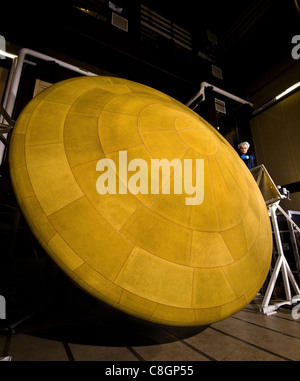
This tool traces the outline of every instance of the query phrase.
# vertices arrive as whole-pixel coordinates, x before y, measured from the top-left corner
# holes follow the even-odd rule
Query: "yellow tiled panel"
[[[64,134],[64,145],[68,162],[71,167],[87,162],[105,157],[98,135],[98,117],[69,113],[65,121]]]
[[[215,157],[220,170],[226,183],[229,193],[236,208],[240,217],[243,218],[244,215],[248,206],[249,198],[254,195],[249,196],[248,187],[241,187],[241,181],[232,175],[232,172],[228,169],[227,163],[224,159],[223,155],[217,154]]]
[[[244,296],[246,301],[246,304],[249,304],[255,297],[263,285],[266,279],[269,272],[270,267],[270,263],[269,266],[265,266],[262,270],[260,274],[256,277],[256,280],[251,287],[247,291]],[[258,254],[257,257],[258,259]]]
[[[173,99],[173,102],[176,103],[177,107],[182,111],[191,117],[194,117],[198,119],[202,122],[202,118],[195,112],[191,109],[185,105],[178,101]]]
[[[212,181],[212,175],[211,171],[210,164],[208,157],[202,156],[198,157],[204,160],[204,199],[201,205],[197,205],[192,207],[190,222],[190,228],[193,229],[202,231],[215,232],[220,231],[221,229],[219,221],[219,213],[217,207],[216,201],[216,197]]]
[[[49,219],[61,236],[68,244],[74,252],[78,254],[83,260],[98,272],[109,279],[114,279],[126,260],[128,255],[133,247],[133,244],[115,230],[98,214],[96,210],[88,201],[84,196],[64,208],[51,215]]]
[[[190,265],[194,267],[211,268],[223,266],[233,262],[234,261],[232,256],[220,233],[206,232],[193,231],[192,243],[191,252],[191,260]]]
[[[142,131],[156,131],[171,130],[175,129],[175,123],[178,117],[183,117],[185,114],[174,106],[174,104],[169,102],[162,102],[158,98],[157,102],[149,97],[148,106],[140,110],[138,122],[139,130]]]
[[[236,261],[240,258],[246,254],[248,247],[247,249],[247,244],[245,235],[245,231],[243,223],[241,223],[228,230],[220,232],[231,254],[235,261]]]
[[[184,182],[185,176],[188,172],[186,170],[184,162],[185,159],[189,159],[192,160],[192,185],[197,187],[199,192],[201,193],[202,182],[197,184],[195,179],[196,175],[196,160],[199,159],[199,155],[191,149],[190,149],[183,158],[180,163],[181,169],[181,194],[175,194],[174,187],[174,169],[175,168],[171,167],[171,172],[169,189],[164,185],[160,193],[151,206],[151,209],[155,211],[159,214],[167,219],[185,227],[189,228],[189,226],[192,206],[188,205],[188,201],[196,196],[195,194],[191,195],[185,192]]]
[[[129,219],[120,231],[123,235],[127,237],[140,247],[158,256],[171,262],[184,265],[189,265],[190,256],[191,230],[182,227],[161,217],[157,214],[142,205]]]
[[[116,94],[122,94],[131,93],[131,91],[128,86],[120,83],[108,83],[106,84],[101,84],[101,88],[106,91],[110,91]]]
[[[150,208],[160,215],[167,219],[184,227],[189,228],[189,226],[191,211],[192,206],[185,204],[186,200],[186,197],[192,197],[185,194],[176,194],[170,193],[172,194],[160,194],[155,200]],[[173,176],[170,181],[173,182]]]
[[[257,256],[259,265],[261,269],[268,268],[269,270],[271,260],[270,255],[269,257],[268,252],[272,252],[272,249],[273,243],[271,234],[265,235],[263,231],[263,234],[259,233],[253,247],[256,251]],[[262,224],[261,227],[262,232],[264,228]]]
[[[48,144],[50,145],[32,146],[28,146],[26,149],[26,158],[30,180],[37,197],[44,211],[48,215],[58,210],[73,201],[83,196],[83,194],[73,176],[65,155],[63,144]]]
[[[99,273],[91,266],[87,264],[83,264],[74,270],[75,276],[74,280],[76,280],[83,288],[91,293],[91,294],[101,298],[105,302],[112,304],[117,300],[119,300],[122,290],[121,288],[114,284],[109,280],[104,277]]]
[[[157,306],[157,303],[134,294],[123,289],[120,299],[115,305],[117,307],[136,314],[135,310],[136,311],[138,310],[140,315],[149,316],[153,315],[154,312]]]
[[[77,82],[78,80],[77,87],[81,87],[84,91],[82,94],[89,91],[90,89],[94,88],[103,89],[101,90],[112,92],[116,94],[130,93],[131,91],[127,85],[130,81],[115,77],[105,76],[89,76],[87,77],[80,77],[76,78]],[[78,95],[79,98],[82,95]]]
[[[184,104],[179,101],[178,101],[175,99],[170,97],[170,99],[175,107],[180,111],[184,113],[187,116],[194,117],[198,119],[201,119],[199,115],[200,114],[198,114]]]
[[[203,155],[207,155],[211,156],[216,154],[218,148],[215,137],[208,131],[204,129],[194,128],[184,129],[176,131],[180,137],[186,144],[197,152]]]
[[[75,276],[74,272],[68,267],[66,263],[62,261],[55,251],[51,250],[53,249],[49,247],[47,243],[40,239],[41,240],[39,240],[41,245],[55,263],[66,275],[70,280],[73,280]],[[38,240],[40,238],[37,236]]]
[[[140,112],[138,120],[138,127],[140,131],[155,131],[174,130],[174,119],[175,119],[174,115],[165,112],[159,105],[153,104],[146,107]]]
[[[88,91],[98,86],[99,82],[97,77],[91,76],[89,77],[81,77],[73,78],[70,80],[63,81],[57,84],[50,88],[52,91],[48,93],[44,99],[50,102],[58,102],[71,105],[74,102],[83,94]],[[100,87],[109,91],[112,83],[108,80]],[[127,91],[123,87],[123,91]]]
[[[226,182],[220,169],[214,157],[210,157],[209,159],[212,176],[213,190],[216,199],[216,203],[219,215],[221,230],[225,230],[230,228],[241,222],[241,218],[238,210],[231,195]]]
[[[19,119],[22,114],[32,114],[41,101],[49,94],[50,94],[55,87],[56,86],[60,86],[60,84],[55,84],[57,85],[53,85],[45,89],[34,97],[35,98],[32,98],[30,102],[28,102],[22,111],[22,112],[18,118]]]
[[[230,281],[230,283],[236,293],[237,297],[244,295],[258,280],[261,274],[256,254],[252,247],[247,254],[238,260],[228,266],[224,267],[224,271]]]
[[[260,211],[260,221],[262,234],[266,236],[271,242],[272,240],[272,229],[270,216],[269,216],[267,208],[264,202],[260,196],[260,194],[257,198],[259,203],[261,204],[260,206],[260,210],[257,211],[258,214]],[[259,201],[260,197],[261,199],[261,201]]]
[[[257,184],[253,177],[251,184],[251,190],[256,194],[257,204],[258,212],[259,210],[261,214],[265,215],[266,219],[269,220],[268,213],[268,209],[265,202],[264,198],[261,192],[257,190],[259,189]]]
[[[264,201],[257,185],[254,179],[255,178],[250,178],[248,179],[247,180],[247,184],[249,191],[249,205],[255,214],[255,215],[260,216],[261,214],[262,213],[266,215],[268,214],[266,205]]]
[[[192,307],[197,308],[211,308],[219,306],[230,302],[236,299],[236,295],[234,291],[231,286],[231,278],[230,282],[224,273],[222,268],[213,268],[207,269],[195,268],[194,273],[193,300]]]
[[[153,320],[157,321],[162,324],[172,325],[177,326],[188,326],[197,325],[195,322],[195,314],[194,309],[188,308],[179,308],[158,304],[157,308],[152,316]]]
[[[25,156],[25,142],[26,136],[25,134],[21,134],[15,131],[14,129],[10,143],[12,145],[13,143],[14,147],[14,148],[13,152],[9,152],[10,154],[9,158],[11,167],[14,168],[19,167],[17,166],[22,166],[26,165]]]
[[[117,95],[107,101],[103,109],[107,111],[130,115],[137,116],[141,113],[143,113],[143,109],[149,105],[153,103],[153,97],[149,96],[149,94],[139,93],[138,94],[132,93]]]
[[[98,176],[102,173],[96,171],[96,167],[98,160],[90,162],[72,168],[73,173],[79,185],[86,197],[107,222],[111,224],[116,230],[119,230],[140,205],[140,201],[133,195],[129,193],[127,194],[108,194],[102,195],[97,192],[96,187],[96,183]],[[118,190],[118,177],[116,177],[116,185]]]
[[[70,106],[65,104],[53,103],[42,101],[36,108],[32,115],[26,137],[26,145],[36,145],[43,144],[62,143],[63,141],[63,132],[65,119],[68,112]]]
[[[28,174],[27,169],[25,165],[20,167],[20,166],[15,168],[14,171],[15,180],[18,185],[18,189],[19,193],[22,195],[23,199],[24,197],[35,196]]]
[[[11,141],[9,161],[13,186],[24,215],[40,243],[63,271],[90,294],[111,305],[134,316],[154,322],[179,326],[209,324],[229,316],[245,306],[259,290],[268,272],[271,258],[272,236],[265,203],[250,172],[230,145],[214,128],[186,106],[159,91],[134,82],[113,77],[78,77],[53,85],[37,96],[25,107],[17,121]],[[171,175],[171,195],[165,195],[166,184],[160,184],[160,194],[151,194],[151,173],[152,159],[181,159],[185,158],[204,159],[204,199],[200,205],[185,205],[186,194],[174,195]],[[134,159],[144,159],[147,170],[141,177],[137,166],[127,173],[127,180],[116,178],[117,194],[100,195],[95,186],[100,173],[96,169],[97,161],[105,156],[116,161],[116,174],[119,175],[119,149],[127,152],[127,165]],[[148,193],[134,195],[129,192],[144,182],[148,183]],[[118,194],[118,185],[126,182],[128,194]]]
[[[185,155],[189,148],[187,144],[180,139],[176,131],[172,130],[167,131],[148,131],[146,132],[140,131],[141,137],[143,142],[151,155],[155,159],[168,159],[169,161],[176,158],[181,159]]]
[[[253,203],[254,203],[256,199],[255,195],[251,195],[250,198],[247,210],[243,218],[243,222],[246,239],[247,245],[250,248],[254,243],[258,236],[260,227],[261,221],[260,215],[255,213],[255,211],[253,207]]]
[[[38,232],[44,241],[47,242],[57,233],[53,226],[49,221],[36,198],[37,197],[26,197],[22,199],[24,210],[24,214],[30,219],[30,223],[35,233]]]
[[[65,265],[66,266],[72,271],[73,271],[78,267],[84,263],[83,261],[69,246],[61,237],[59,234],[55,234],[50,240],[48,243],[48,245],[56,254]]]
[[[222,319],[222,314],[221,312],[222,306],[216,306],[218,307],[207,308],[203,308],[195,309],[195,314],[196,322],[198,322],[198,325],[208,325],[213,323]]]
[[[168,101],[173,99],[169,96],[153,88],[143,84],[128,80],[126,80],[114,77],[110,77],[112,83],[115,84],[122,83],[126,84],[127,88],[131,90],[134,93],[141,93],[141,95],[146,94],[147,94],[147,96],[151,95],[151,96],[155,97],[159,96],[160,100],[166,100]]]
[[[30,113],[22,112],[17,119],[16,124],[15,122],[14,130],[18,130],[18,134],[26,133],[29,122],[32,114]]]
[[[199,119],[195,117],[193,118],[186,114],[182,112],[182,115],[179,115],[174,121],[174,126],[177,131],[188,129],[199,129],[204,130],[204,128]]]
[[[136,246],[132,251],[127,261],[114,282],[128,291],[148,300],[159,303],[177,307],[187,308],[191,306],[191,300],[193,281],[193,269],[186,266],[181,266],[162,259],[155,256]]]
[[[105,90],[97,87],[89,90],[81,95],[71,106],[70,113],[77,114],[81,114],[87,116],[99,116],[100,113],[103,107],[113,99],[120,96],[109,90]]]
[[[138,200],[149,207],[157,197],[157,194],[152,194],[151,187],[151,170],[152,166],[157,166],[157,163],[150,161],[153,159],[150,155],[146,148],[141,144],[139,146],[126,149],[127,161],[127,165],[125,162],[125,166],[127,169],[130,162],[135,159],[140,159],[145,161],[147,165],[147,172],[141,176],[146,177],[145,181],[148,183],[148,192],[145,194],[139,193],[134,195]],[[112,159],[116,165],[117,179],[117,189],[119,194],[119,191],[120,161],[124,162],[123,157],[117,152],[106,154],[107,158]],[[127,171],[127,184],[129,184],[131,178],[135,172],[133,171]],[[162,181],[160,181],[159,187],[159,191],[161,191],[162,185]],[[123,185],[125,184],[124,180],[120,181]],[[127,192],[130,193],[131,189],[130,190],[129,186]]]
[[[242,296],[231,302],[227,304],[222,305],[221,308],[221,315],[222,319],[228,318],[229,317],[241,310],[243,307],[249,303],[246,299],[244,295],[242,295]]]
[[[251,302],[256,296],[258,292],[261,288],[263,286],[264,282],[267,277],[267,273],[269,272],[265,272],[264,274],[260,275],[258,279],[250,288],[245,294],[244,296],[247,304],[251,303]],[[240,309],[242,309],[245,304],[243,305],[241,305]]]
[[[243,177],[247,182],[251,177],[251,180],[254,180],[248,168],[243,161],[239,156],[235,150],[233,150],[231,145],[225,140],[224,145],[223,143],[222,148],[223,156],[227,158],[229,164],[230,161],[232,165],[235,169],[235,173],[238,174],[240,182],[242,183],[244,182]]]
[[[226,171],[226,179],[228,174],[230,179],[234,179],[240,188],[238,192],[241,194],[244,200],[248,200],[250,195],[247,179],[245,176],[239,176],[240,171],[240,167],[239,165],[241,160],[238,156],[235,151],[229,152],[227,146],[221,143],[220,145],[223,149],[218,149],[217,160],[218,164],[222,171]],[[224,147],[226,147],[226,152],[224,151]],[[250,173],[247,173],[249,178]]]
[[[104,152],[107,153],[113,152],[119,150],[125,150],[129,147],[137,146],[142,143],[140,136],[137,129],[137,116],[126,115],[117,113],[108,112],[103,110],[100,115],[99,120],[99,136]]]

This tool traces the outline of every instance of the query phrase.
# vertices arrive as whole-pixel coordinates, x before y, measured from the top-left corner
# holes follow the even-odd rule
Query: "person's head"
[[[247,142],[243,142],[239,144],[238,147],[239,150],[242,154],[246,154],[250,146],[251,145]]]

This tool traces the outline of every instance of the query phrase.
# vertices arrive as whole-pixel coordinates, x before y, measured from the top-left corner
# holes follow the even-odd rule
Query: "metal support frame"
[[[15,121],[11,119],[11,118],[1,104],[0,105],[0,116],[5,119],[8,124],[0,123],[0,141],[6,146],[8,146],[9,143],[7,139],[7,135],[12,129],[14,127]]]
[[[296,233],[299,233],[295,224],[290,223],[290,220],[288,220],[288,226],[290,234],[292,246],[296,263],[296,265],[298,273],[298,278],[300,282],[300,255],[298,246],[297,241]],[[297,215],[300,216],[300,212],[299,211],[295,211],[289,210],[287,211],[290,218],[292,221],[293,215]]]
[[[263,164],[262,164],[250,170],[262,194],[271,219],[278,255],[276,262],[269,281],[261,307],[261,311],[267,315],[276,313],[276,310],[283,305],[291,305],[300,299],[300,289],[295,279],[284,254],[281,240],[276,211],[278,211],[285,216],[292,228],[300,232],[300,229],[292,219],[279,204],[281,200],[289,197],[289,193],[286,189],[279,186],[276,186],[270,175]],[[271,305],[270,304],[271,297],[277,280],[281,270],[283,280],[286,300],[275,303]],[[292,298],[291,284],[296,294]]]
[[[35,51],[27,48],[21,48],[18,54],[18,57],[13,60],[12,67],[10,72],[9,79],[7,84],[3,102],[3,107],[8,115],[13,115],[13,112],[21,78],[23,66],[26,61],[26,56],[31,56],[44,61],[54,62],[60,66],[83,75],[88,76],[96,76],[97,74],[73,65],[52,57]],[[10,130],[2,132],[1,131],[1,135],[5,140],[0,139],[0,166],[2,163],[3,159],[7,145],[7,133]],[[2,122],[1,116],[0,118],[0,122]],[[3,126],[7,127],[6,125]]]
[[[222,95],[239,103],[243,104],[247,104],[252,107],[253,105],[252,103],[222,89],[212,84],[208,83],[204,81],[200,83],[200,89],[186,104],[187,107],[190,107],[193,111],[197,106],[197,105],[205,100],[205,92],[206,88],[209,88],[213,90],[213,91]],[[200,97],[200,99],[197,104],[193,107],[194,106],[191,106],[195,101],[199,99]]]
[[[278,253],[278,257],[271,276],[261,307],[262,312],[268,315],[276,313],[276,310],[283,305],[292,305],[299,296],[300,298],[300,289],[296,282],[288,263],[284,255],[283,249],[281,241],[276,212],[277,209],[285,216],[294,228],[300,233],[300,229],[294,222],[290,217],[279,205],[280,200],[270,205],[269,204],[268,208],[271,218],[272,224],[274,231],[275,240]],[[281,269],[282,278],[283,278],[286,300],[270,305],[269,305],[272,294]],[[290,285],[292,285],[296,294],[297,295],[292,296],[291,289]]]
[[[60,66],[85,76],[97,76],[97,74],[83,69],[46,55],[26,48],[22,48],[19,53],[17,58],[14,59],[12,65],[10,72],[5,94],[4,96],[3,105],[0,104],[0,165],[1,165],[4,157],[5,151],[8,147],[9,144],[8,135],[12,130],[16,122],[10,117],[13,113],[19,87],[24,63],[27,63],[26,56],[30,56],[45,61],[54,62]],[[35,314],[35,310],[12,324],[6,325],[4,328],[0,329],[0,333],[14,333],[17,326]],[[31,64],[36,64],[33,62],[28,62]]]

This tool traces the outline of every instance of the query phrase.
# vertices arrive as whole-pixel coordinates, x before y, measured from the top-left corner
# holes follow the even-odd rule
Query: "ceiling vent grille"
[[[156,12],[146,6],[142,4],[141,7],[141,19],[142,33],[146,35],[152,36],[152,39],[159,35],[171,41],[175,44],[188,50],[192,50],[193,48],[192,34],[190,32],[174,23],[170,20],[162,16]]]
[[[185,29],[179,26],[174,23],[173,25],[173,29],[174,43],[175,43],[191,51],[193,49],[192,36],[190,32],[189,32]]]
[[[141,25],[147,28],[168,39],[172,39],[172,25],[171,21],[163,17],[154,11],[147,7],[142,4],[141,7]]]
[[[226,107],[225,102],[216,98],[215,99],[215,109],[216,111],[221,113],[226,114]]]
[[[113,12],[112,11],[112,15],[111,24],[120,29],[124,31],[128,32],[128,20],[120,16]]]
[[[217,77],[215,78],[223,79],[222,69],[214,65],[211,65],[212,72],[213,76]]]

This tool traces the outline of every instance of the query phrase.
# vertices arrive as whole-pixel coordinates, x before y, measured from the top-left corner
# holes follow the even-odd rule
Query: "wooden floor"
[[[1,241],[5,246],[0,257],[0,294],[5,296],[7,303],[7,319],[0,320],[0,358],[8,357],[15,363],[57,362],[66,363],[120,361],[148,362],[157,361],[194,361],[209,364],[213,362],[279,362],[300,362],[300,318],[294,319],[289,308],[281,308],[275,315],[266,316],[260,312],[262,298],[259,294],[248,306],[230,318],[205,327],[187,328],[177,328],[150,324],[124,315],[92,298],[70,282],[54,264],[35,241],[25,223],[18,228],[17,240],[11,241],[7,238],[11,231],[0,230]],[[10,248],[14,241],[14,250]]]
[[[276,314],[267,316],[259,312],[259,297],[234,316],[206,327],[196,328],[178,328],[152,325],[121,315],[117,315],[109,309],[101,310],[100,315],[94,314],[92,319],[90,310],[84,317],[64,316],[52,313],[34,315],[15,325],[13,331],[7,331],[0,335],[0,357],[11,356],[12,361],[138,361],[251,361],[300,361],[300,319],[293,318],[290,310],[282,308]]]

